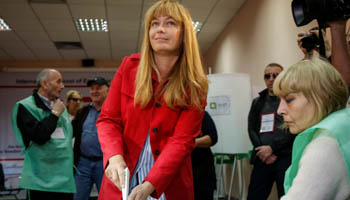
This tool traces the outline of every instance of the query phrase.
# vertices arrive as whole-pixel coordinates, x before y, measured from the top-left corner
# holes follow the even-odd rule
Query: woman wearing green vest
[[[350,195],[350,109],[345,108],[349,95],[347,86],[342,77],[331,64],[318,58],[313,58],[310,60],[302,61],[293,65],[279,75],[274,83],[273,89],[275,94],[281,98],[278,113],[283,116],[286,128],[288,128],[292,134],[298,134],[293,144],[292,163],[286,173],[284,185],[286,194],[280,199],[285,200],[294,199],[303,200],[318,200],[322,199],[339,200],[349,199]]]

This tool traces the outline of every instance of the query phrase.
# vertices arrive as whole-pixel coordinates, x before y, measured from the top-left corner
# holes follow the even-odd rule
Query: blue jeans
[[[74,200],[88,200],[90,195],[93,184],[95,183],[99,192],[104,172],[103,166],[103,162],[102,160],[98,161],[91,161],[83,157],[80,157],[77,168],[78,168],[78,171],[75,176],[75,180],[77,189],[77,191],[74,196]]]

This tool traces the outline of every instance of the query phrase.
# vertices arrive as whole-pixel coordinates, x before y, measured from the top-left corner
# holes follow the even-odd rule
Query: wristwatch
[[[59,115],[58,111],[57,111],[53,109],[51,111],[52,115],[53,114],[58,117],[59,117]]]

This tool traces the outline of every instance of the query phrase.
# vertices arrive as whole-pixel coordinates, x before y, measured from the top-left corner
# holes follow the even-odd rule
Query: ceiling
[[[12,31],[0,31],[0,60],[7,61],[18,61],[29,60],[33,61],[56,60],[76,60],[85,59],[108,60],[121,60],[121,58],[135,52],[139,52],[143,34],[143,16],[146,11],[156,0],[34,0],[37,1],[43,1],[47,3],[28,2],[28,0],[0,0],[0,16],[12,29]],[[177,0],[189,9],[194,21],[199,21],[203,23],[201,31],[197,34],[200,47],[202,52],[206,51],[224,29],[228,23],[246,0]],[[109,32],[79,32],[76,27],[74,20],[80,18],[91,18],[106,19],[108,22]],[[77,49],[57,49],[54,42],[81,42],[83,48]],[[63,3],[53,3],[58,1],[63,1]]]

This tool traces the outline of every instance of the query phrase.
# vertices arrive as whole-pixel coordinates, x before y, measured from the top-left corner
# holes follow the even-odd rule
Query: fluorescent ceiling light
[[[5,21],[1,18],[0,19],[0,31],[11,31],[12,29],[8,26],[10,25],[7,25]]]
[[[106,20],[102,19],[84,19],[80,18],[76,20],[75,21],[76,25],[78,30],[82,32],[108,32],[108,24]]]
[[[200,32],[203,24],[201,22],[195,21],[197,22],[192,21],[193,26],[196,33]]]

